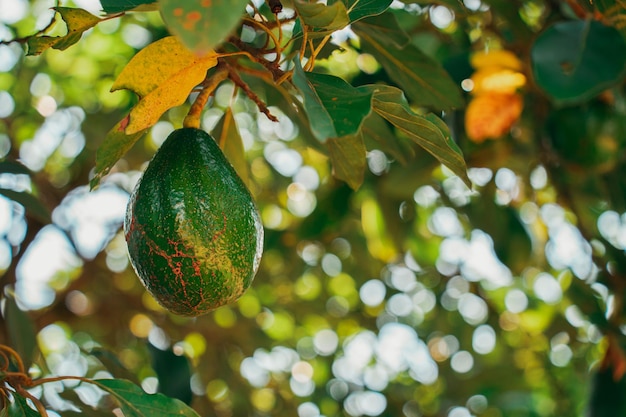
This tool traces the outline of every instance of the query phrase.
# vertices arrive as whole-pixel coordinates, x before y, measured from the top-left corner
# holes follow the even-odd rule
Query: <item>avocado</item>
[[[151,160],[129,199],[124,224],[124,231],[132,266],[147,290],[166,309],[176,314],[186,316],[199,316],[238,299],[252,283],[261,259],[264,233],[258,210],[250,193],[213,138],[202,130],[195,128],[182,128],[171,133]]]

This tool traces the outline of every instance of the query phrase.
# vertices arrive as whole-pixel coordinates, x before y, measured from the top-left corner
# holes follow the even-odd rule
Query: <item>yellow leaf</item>
[[[465,124],[466,132],[470,140],[480,143],[487,139],[495,139],[500,137],[509,131],[511,127],[520,117],[523,107],[523,100],[521,96],[517,94],[492,94],[479,95],[472,99],[466,110],[465,119]]]
[[[128,89],[139,95],[140,100],[130,113],[130,122],[126,129],[125,133],[129,135],[138,132],[155,124],[164,112],[173,107],[183,104],[194,87],[201,83],[205,77],[207,70],[217,65],[217,55],[214,51],[202,56],[197,56],[186,48],[174,37],[166,37],[149,45],[133,57],[115,81],[110,91]]]
[[[518,71],[522,69],[522,64],[518,57],[511,52],[506,50],[493,50],[489,51],[481,51],[473,54],[470,59],[470,63],[473,68],[478,69],[493,66],[503,68],[507,68]]]
[[[480,69],[473,74],[471,78],[473,85],[472,94],[477,95],[488,93],[499,93],[512,94],[522,87],[526,84],[526,77],[521,73],[505,68],[488,67]]]
[[[79,8],[59,7],[53,7],[54,10],[59,13],[61,17],[67,26],[67,34],[63,36],[40,36],[30,37],[27,42],[28,46],[28,51],[27,55],[38,55],[50,47],[60,50],[64,50],[77,43],[81,38],[83,33],[97,24],[102,21],[101,19],[84,10]]]
[[[215,128],[212,133],[217,136],[216,140],[230,163],[231,163],[242,180],[250,187],[251,181],[248,164],[245,153],[243,142],[235,121],[232,110],[229,106],[225,111],[224,115]]]

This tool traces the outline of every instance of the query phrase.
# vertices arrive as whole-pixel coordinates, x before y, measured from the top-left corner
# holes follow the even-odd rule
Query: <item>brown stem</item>
[[[284,75],[284,71],[280,67],[279,62],[273,61],[269,61],[262,57],[262,54],[276,52],[272,50],[265,51],[253,48],[240,41],[239,39],[234,38],[230,38],[229,42],[236,46],[241,51],[230,53],[220,53],[218,57],[220,58],[239,55],[244,55],[250,59],[251,61],[259,64],[266,68],[272,75],[275,81]]]
[[[219,68],[214,74],[205,80],[201,91],[196,98],[183,122],[183,126],[187,128],[200,128],[200,117],[203,109],[212,93],[214,92],[218,85],[228,77],[228,71],[224,68]]]
[[[24,397],[30,399],[35,406],[37,410],[42,417],[48,417],[48,414],[45,408],[39,399],[34,396],[26,390],[21,386],[20,387],[19,385],[14,387],[16,391],[17,392]]]
[[[9,356],[14,358],[17,363],[18,369],[20,373],[25,373],[25,368],[22,360],[20,356],[15,350],[8,346],[4,345],[0,345],[0,351],[2,351],[3,360],[7,360],[7,364],[10,360]],[[7,357],[6,353],[10,354]]]
[[[243,90],[246,94],[258,107],[261,112],[266,115],[267,118],[274,122],[278,122],[278,119],[272,114],[267,106],[250,88],[241,78],[237,72],[233,68],[229,66],[228,69],[229,77],[234,84]]]
[[[586,18],[588,14],[586,10],[579,4],[574,0],[566,0],[566,2],[572,10],[576,15],[578,17],[582,19]]]
[[[245,18],[244,21],[247,24],[249,24],[258,28],[266,33],[270,39],[274,42],[274,46],[273,51],[280,57],[280,42],[276,35],[262,23],[250,18]]]

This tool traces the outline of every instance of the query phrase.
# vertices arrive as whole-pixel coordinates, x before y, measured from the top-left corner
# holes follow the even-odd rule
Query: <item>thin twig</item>
[[[35,406],[41,417],[47,417],[49,416],[45,408],[39,399],[37,398],[26,390],[21,386],[17,385],[19,386],[14,387],[16,391],[17,392],[22,396],[26,398],[30,399]]]
[[[229,77],[234,84],[243,90],[248,97],[254,102],[262,113],[266,115],[267,118],[274,122],[278,122],[277,117],[272,114],[266,104],[259,98],[257,94],[252,91],[248,85],[243,81],[239,75],[233,68],[228,66]]]
[[[256,27],[265,32],[271,39],[274,43],[274,49],[278,56],[280,53],[280,42],[276,35],[262,23],[250,18],[245,18],[242,20],[246,23]]]
[[[8,346],[4,345],[0,345],[0,350],[1,350],[7,353],[12,357],[14,358],[17,363],[18,368],[19,372],[24,373],[25,373],[25,367],[21,358],[19,354],[15,350]],[[3,358],[7,356],[3,354]]]

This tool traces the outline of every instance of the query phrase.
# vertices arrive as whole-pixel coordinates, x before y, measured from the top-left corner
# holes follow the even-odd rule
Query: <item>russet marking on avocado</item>
[[[263,230],[259,214],[249,192],[212,138],[200,129],[186,128],[172,132],[152,159],[130,198],[124,225],[131,263],[147,290],[162,306],[176,314],[191,316],[201,315],[238,299],[251,284],[259,265],[263,246]]]

